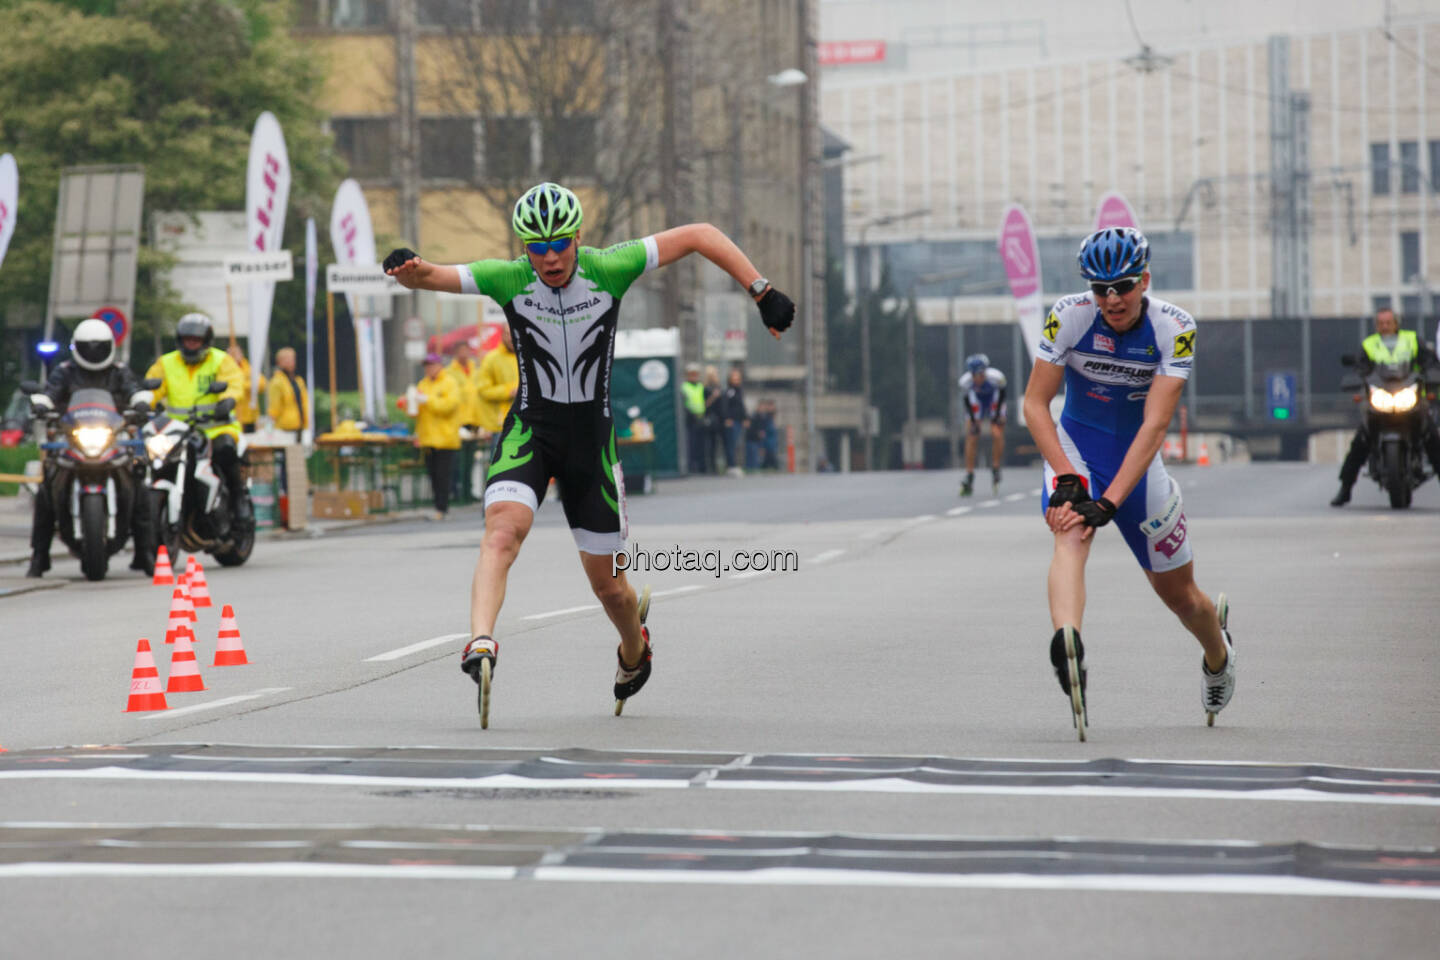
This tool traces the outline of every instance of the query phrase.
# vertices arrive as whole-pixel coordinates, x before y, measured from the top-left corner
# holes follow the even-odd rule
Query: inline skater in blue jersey
[[[1132,228],[1111,228],[1092,233],[1081,245],[1078,260],[1090,290],[1058,300],[1044,323],[1023,405],[1028,427],[1046,463],[1042,510],[1055,539],[1048,580],[1049,606],[1054,630],[1049,653],[1062,689],[1070,700],[1079,739],[1086,737],[1084,648],[1079,634],[1085,603],[1084,570],[1095,529],[1114,520],[1156,593],[1203,646],[1201,701],[1209,724],[1231,699],[1235,683],[1235,655],[1228,629],[1228,601],[1223,593],[1213,604],[1194,582],[1192,552],[1179,487],[1165,470],[1158,453],[1194,361],[1196,326],[1192,317],[1174,305],[1148,295],[1150,250],[1144,235]],[[1065,405],[1058,425],[1051,416],[1050,404],[1064,381]]]
[[[624,549],[627,535],[623,478],[618,460],[610,402],[611,364],[621,298],[640,275],[696,252],[724,270],[754,298],[765,326],[777,338],[793,322],[794,304],[767,281],[726,234],[708,223],[690,224],[600,249],[579,245],[583,211],[573,191],[548,181],[525,191],[513,208],[512,227],[526,252],[515,260],[482,260],[460,265],[432,265],[407,248],[390,252],[383,267],[406,288],[488,295],[503,308],[512,336],[520,376],[515,397],[496,441],[484,491],[485,529],[471,590],[470,640],[462,654],[461,668],[478,683],[481,726],[487,727],[491,675],[498,657],[498,642],[492,637],[511,568],[553,476],[589,585],[620,635],[614,688],[617,716],[628,698],[639,692],[651,673],[647,588],[638,598],[622,573],[614,574],[612,552]]]
[[[990,366],[987,354],[979,353],[966,358],[967,371],[958,380],[967,419],[967,432],[965,446],[966,475],[961,485],[960,496],[969,496],[973,493],[974,473],[982,421],[989,420],[992,443],[992,492],[999,489],[1004,450],[1004,430],[1006,414],[1007,381],[1003,372]]]

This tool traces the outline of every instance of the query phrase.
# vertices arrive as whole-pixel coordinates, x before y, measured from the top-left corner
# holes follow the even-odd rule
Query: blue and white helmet
[[[966,358],[966,366],[970,373],[976,374],[987,369],[990,364],[988,356],[983,353],[975,353]]]
[[[1136,229],[1127,227],[1116,227],[1095,231],[1083,241],[1077,257],[1082,276],[1089,282],[1108,282],[1139,275],[1147,269],[1150,259],[1150,249],[1146,237]]]

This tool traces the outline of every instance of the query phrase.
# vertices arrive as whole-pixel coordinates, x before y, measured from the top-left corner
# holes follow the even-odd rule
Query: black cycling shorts
[[[512,408],[496,438],[487,474],[484,501],[486,510],[494,503],[517,502],[535,511],[543,501],[551,478],[555,478],[563,510],[578,549],[585,553],[604,555],[623,549],[628,535],[623,476],[616,448],[612,420],[599,414],[598,403],[532,405],[523,411]]]

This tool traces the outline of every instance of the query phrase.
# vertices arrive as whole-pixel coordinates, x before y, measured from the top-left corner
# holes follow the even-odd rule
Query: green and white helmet
[[[579,200],[571,190],[552,182],[545,182],[528,189],[515,204],[512,219],[512,226],[517,236],[523,241],[542,240],[576,233],[584,220]]]

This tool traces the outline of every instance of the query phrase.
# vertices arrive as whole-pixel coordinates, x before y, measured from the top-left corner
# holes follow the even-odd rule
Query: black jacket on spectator
[[[725,386],[718,405],[722,422],[726,420],[739,424],[748,419],[748,414],[745,406],[742,387],[736,386]]]

